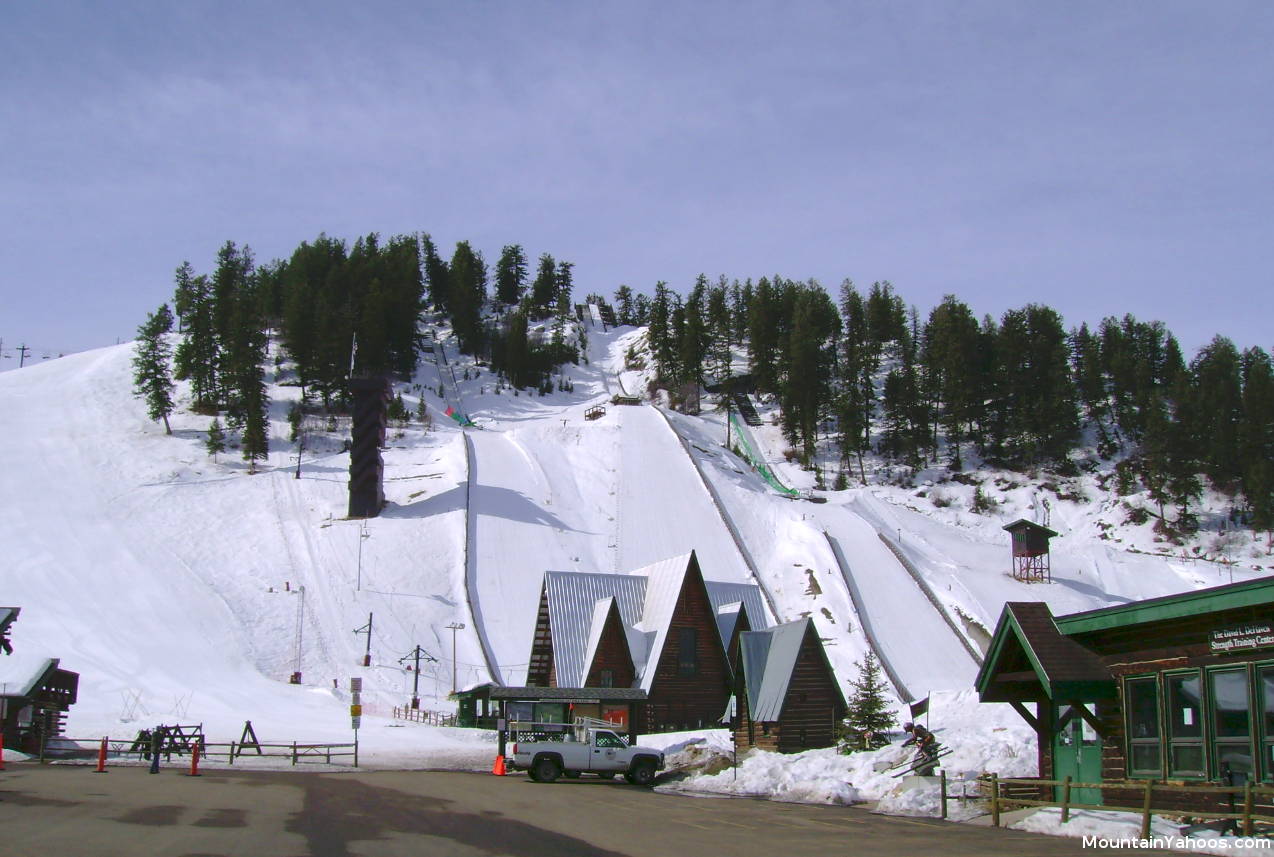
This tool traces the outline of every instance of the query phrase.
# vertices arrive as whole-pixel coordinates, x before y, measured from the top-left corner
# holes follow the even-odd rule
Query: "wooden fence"
[[[224,759],[230,765],[244,758],[288,758],[295,765],[322,760],[325,764],[333,764],[332,759],[352,758],[352,766],[358,767],[358,742],[348,743],[306,743],[293,741],[288,743],[242,742],[233,741],[228,743],[200,743],[202,759]],[[143,747],[134,739],[107,739],[107,758],[132,758],[149,760],[151,756],[149,747]],[[62,739],[82,745],[72,756],[76,758],[96,758],[100,750],[101,739]],[[186,749],[169,745],[159,752],[166,761],[171,761],[173,754],[179,757],[190,754]]]
[[[433,726],[452,727],[457,725],[457,715],[453,713],[446,713],[412,708],[405,706],[399,707],[395,705],[392,716],[396,719],[401,719]]]
[[[1071,809],[1088,809],[1139,813],[1141,817],[1141,839],[1149,839],[1152,814],[1160,813],[1239,822],[1244,836],[1252,836],[1254,822],[1274,823],[1274,786],[1249,783],[1239,786],[1204,784],[1191,785],[1140,780],[1104,781],[1100,783],[1073,782],[1069,775],[1062,780],[1047,780],[1031,778],[1001,778],[991,773],[982,780],[989,794],[992,825],[999,827],[1001,811],[1015,807],[1059,807],[1062,812],[1061,822],[1068,823]],[[1154,807],[1155,792],[1201,796],[1242,798],[1234,801],[1234,811],[1172,807]],[[1070,797],[1074,789],[1121,790],[1141,793],[1140,806],[1122,806],[1073,802]],[[1040,800],[1038,796],[1056,787],[1061,787],[1062,797],[1058,800]],[[943,809],[945,814],[946,796],[944,787]]]

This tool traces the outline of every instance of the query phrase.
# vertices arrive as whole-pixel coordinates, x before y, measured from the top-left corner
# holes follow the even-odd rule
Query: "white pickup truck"
[[[664,756],[659,750],[637,746],[631,747],[607,722],[581,718],[576,721],[573,730],[564,733],[561,740],[519,740],[512,745],[511,767],[516,770],[526,770],[533,781],[551,783],[561,775],[575,779],[585,772],[609,779],[621,772],[629,783],[646,786],[652,783],[658,770],[664,768]]]

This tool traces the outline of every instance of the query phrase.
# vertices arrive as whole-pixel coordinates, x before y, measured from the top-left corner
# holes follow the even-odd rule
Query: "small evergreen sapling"
[[[212,457],[215,464],[217,454],[224,451],[226,447],[225,439],[225,435],[219,420],[220,419],[214,418],[211,423],[208,430],[208,435],[205,445],[206,450]]]
[[[863,660],[855,663],[860,670],[858,679],[850,682],[853,692],[847,706],[845,739],[847,751],[863,749],[873,749],[888,743],[887,731],[897,724],[896,718],[889,709],[886,697],[887,687],[881,676],[881,668],[873,652],[868,651]]]

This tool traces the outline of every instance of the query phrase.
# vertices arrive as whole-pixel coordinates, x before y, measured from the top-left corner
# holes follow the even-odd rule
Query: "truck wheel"
[[[561,767],[553,758],[543,758],[536,761],[533,768],[534,777],[537,782],[551,783],[555,781],[562,772]]]
[[[629,781],[635,785],[646,786],[652,784],[656,774],[656,769],[654,763],[647,760],[643,760],[634,765],[629,775]]]

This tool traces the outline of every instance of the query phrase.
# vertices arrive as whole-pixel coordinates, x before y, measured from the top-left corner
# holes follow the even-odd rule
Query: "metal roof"
[[[798,620],[758,631],[744,632],[741,636],[741,645],[750,716],[753,721],[777,721],[781,713],[793,670],[811,620],[806,617]]]
[[[760,588],[753,584],[737,583],[705,580],[708,596],[715,612],[720,616],[725,608],[731,603],[738,602],[742,604],[747,613],[750,629],[761,630],[770,626]],[[722,631],[722,645],[728,645],[733,625]]]
[[[647,586],[646,578],[634,575],[550,571],[545,573],[545,588],[547,592],[554,659],[558,684],[565,687],[580,687],[585,679],[588,663],[585,659],[594,617],[600,601],[613,599],[618,606],[622,623],[627,627],[635,626],[640,619]],[[645,641],[629,637],[630,649],[636,642],[640,648],[632,651],[635,666],[639,671],[645,663]]]
[[[649,692],[678,598],[694,555],[694,551],[650,564],[626,574],[551,571],[544,573],[557,684],[563,687],[580,687],[584,683],[612,602],[618,609],[640,687]],[[704,581],[723,646],[727,645],[740,609],[746,610],[751,628],[761,629],[768,625],[760,588],[751,584]]]
[[[1115,697],[1116,688],[1113,676],[1097,655],[1060,631],[1045,602],[1006,602],[987,655],[974,682],[982,702],[999,702],[1037,698],[1039,688],[1053,700],[1079,699],[1087,701]]]
[[[1061,633],[1068,635],[1084,634],[1113,628],[1171,620],[1208,613],[1274,604],[1274,577],[1263,577],[1257,579],[1131,602],[1057,617],[1056,624]]]
[[[48,675],[59,669],[60,659],[54,658],[18,655],[0,657],[0,684],[3,688],[0,696],[15,698],[26,698],[31,696]]]
[[[654,563],[634,573],[646,576],[649,581],[639,629],[649,636],[650,643],[640,671],[640,686],[649,693],[652,686],[660,656],[668,634],[669,626],[693,553],[687,554]],[[644,669],[647,664],[651,669]]]

